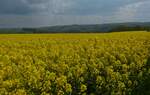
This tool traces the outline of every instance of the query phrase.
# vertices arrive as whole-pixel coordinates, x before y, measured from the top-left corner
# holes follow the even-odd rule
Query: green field
[[[142,32],[122,32],[98,34],[94,33],[76,34],[1,34],[0,37],[0,95],[150,95],[150,32],[140,31]]]

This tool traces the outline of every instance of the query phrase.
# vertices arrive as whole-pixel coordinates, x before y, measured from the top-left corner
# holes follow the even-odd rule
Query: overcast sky
[[[0,0],[0,27],[30,27],[47,26],[58,25],[79,24],[100,24],[104,23],[121,22],[137,22],[142,21],[142,22],[146,21],[150,21],[150,0]]]

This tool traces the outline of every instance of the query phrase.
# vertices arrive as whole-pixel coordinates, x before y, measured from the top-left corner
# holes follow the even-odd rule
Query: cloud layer
[[[133,21],[145,21],[150,20],[150,6],[149,8],[150,1],[148,0],[0,0],[0,21],[1,19],[0,26],[3,27],[7,27],[7,26],[11,27],[16,27],[16,26],[20,27],[27,26],[25,27],[34,26],[38,26],[64,24],[88,24],[112,22]]]

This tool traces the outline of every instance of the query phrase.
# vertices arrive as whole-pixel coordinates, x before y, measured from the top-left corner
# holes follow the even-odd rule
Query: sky
[[[12,28],[13,27],[36,27],[49,26],[60,25],[81,24],[100,24],[107,23],[128,22],[143,22],[150,21],[150,0],[0,0],[0,28],[4,28],[8,27]]]

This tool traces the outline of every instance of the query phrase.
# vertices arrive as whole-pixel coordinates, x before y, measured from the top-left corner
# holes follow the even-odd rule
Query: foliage
[[[150,93],[150,33],[146,32],[137,32],[131,33],[126,32],[126,33],[97,34],[44,34],[40,35],[36,34],[17,35],[19,34],[11,35],[0,35],[0,95],[149,95]]]

